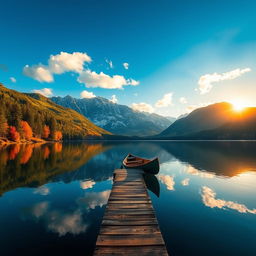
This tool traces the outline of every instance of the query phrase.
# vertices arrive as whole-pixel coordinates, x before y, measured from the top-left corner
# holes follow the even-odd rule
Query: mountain
[[[222,102],[223,103],[218,103],[210,105],[206,107],[199,108],[193,111],[188,115],[175,121],[173,124],[161,133],[160,132],[159,137],[166,137],[181,136],[201,131],[206,130],[217,128],[226,123],[232,119],[233,108],[230,103]]]
[[[232,104],[224,102],[210,105],[206,107],[200,108],[195,110],[185,117],[181,118],[176,121],[169,127],[164,131],[157,136],[159,138],[188,139],[200,139],[204,140],[209,139],[256,139],[256,108],[247,108],[240,112],[234,110]]]
[[[120,135],[135,136],[148,136],[155,135],[159,133],[168,127],[172,122],[166,118],[156,114],[151,114],[143,112],[138,112],[125,105],[121,105],[113,103],[107,99],[100,97],[77,99],[70,96],[64,97],[52,97],[51,100],[57,104],[66,107],[73,109],[78,112],[85,116],[94,123],[99,126],[109,131],[114,134]]]
[[[98,127],[82,115],[73,110],[57,105],[49,99],[39,94],[32,94],[21,93],[7,88],[0,84],[1,117],[8,125],[15,126],[17,130],[21,120],[26,121],[32,129],[34,134],[37,134],[40,139],[45,125],[54,126],[54,130],[58,130],[63,133],[63,138],[85,138],[97,136],[101,136],[104,134],[111,134],[100,127]]]

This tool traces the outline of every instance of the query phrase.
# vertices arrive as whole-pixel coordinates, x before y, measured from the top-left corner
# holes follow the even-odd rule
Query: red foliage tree
[[[48,125],[44,125],[43,130],[42,138],[47,139],[49,137],[50,133],[50,129]]]
[[[54,138],[55,137],[54,139],[60,141],[58,140],[62,140],[62,136],[63,138],[62,133],[61,131],[56,131],[55,134]]]
[[[31,140],[33,134],[32,129],[29,124],[25,121],[22,121],[20,122],[21,126],[21,130],[22,128],[24,138],[28,140]]]
[[[20,140],[20,135],[18,131],[17,133],[16,127],[12,126],[10,126],[9,129],[9,136],[10,140],[17,142],[21,141]]]

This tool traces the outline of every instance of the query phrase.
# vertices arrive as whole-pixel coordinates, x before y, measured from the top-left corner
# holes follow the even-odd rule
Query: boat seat
[[[138,160],[134,161],[130,161],[126,163],[128,164],[132,164],[139,163],[143,163],[143,160]]]

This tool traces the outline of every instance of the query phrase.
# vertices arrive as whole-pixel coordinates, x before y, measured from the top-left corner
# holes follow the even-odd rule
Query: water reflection
[[[256,214],[256,209],[249,209],[243,204],[237,203],[232,201],[228,201],[221,199],[216,199],[216,194],[214,190],[206,186],[203,186],[201,192],[202,200],[204,204],[205,205],[211,208],[215,208],[216,207],[221,209],[225,209],[227,208],[238,211],[238,212],[243,213],[247,213]]]
[[[168,249],[171,255],[191,255],[191,251],[196,251],[198,255],[251,255],[256,249],[252,239],[256,236],[256,204],[255,200],[256,186],[256,142],[250,142],[98,142],[96,143],[55,143],[40,145],[11,145],[0,150],[0,224],[2,232],[0,232],[1,255],[72,255],[76,247],[76,255],[92,255],[95,243],[109,195],[111,190],[113,170],[120,167],[123,158],[130,152],[141,157],[150,158],[159,156],[161,165],[160,172],[157,176],[145,175],[145,179]]]

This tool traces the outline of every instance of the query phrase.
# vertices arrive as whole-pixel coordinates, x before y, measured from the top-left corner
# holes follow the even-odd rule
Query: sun
[[[239,100],[235,100],[230,103],[233,105],[233,109],[238,112],[240,112],[244,110],[247,106],[246,102]]]

